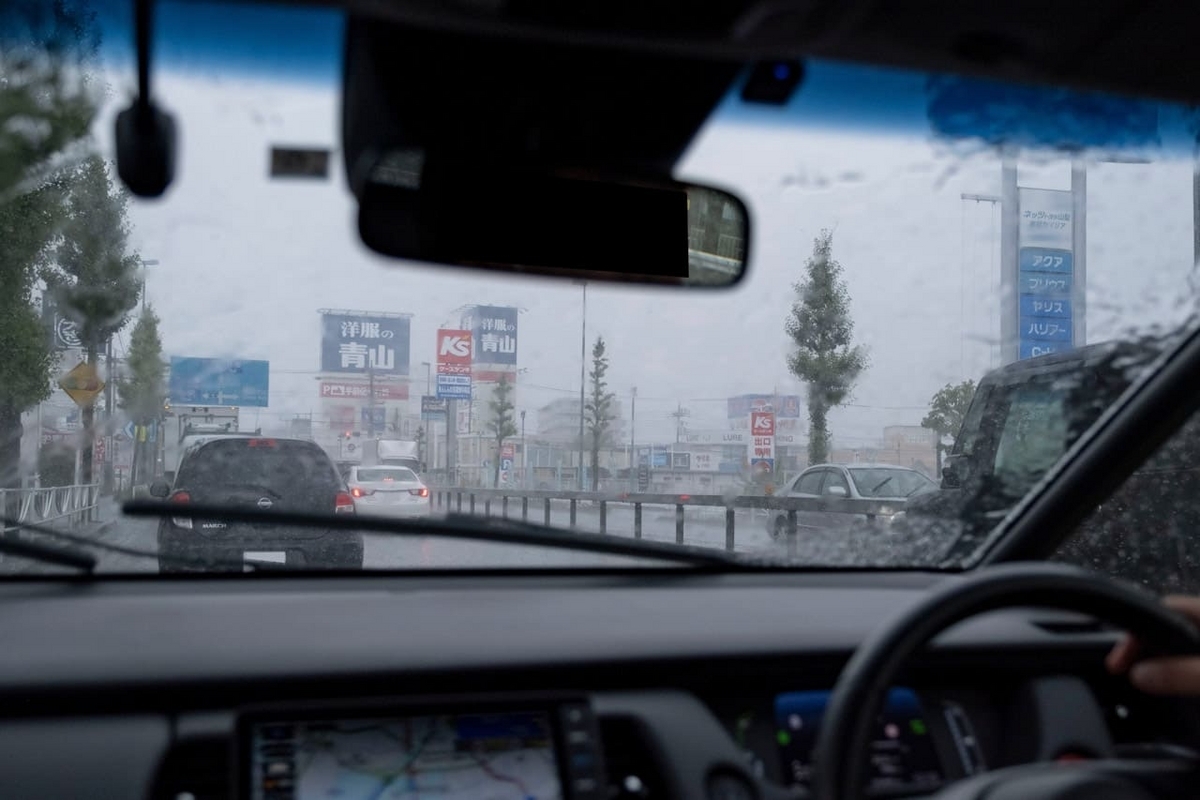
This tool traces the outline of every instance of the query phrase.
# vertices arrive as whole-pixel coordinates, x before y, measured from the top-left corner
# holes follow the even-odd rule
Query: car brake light
[[[335,513],[354,513],[354,504],[353,499],[349,493],[343,492],[338,492],[335,499]]]
[[[248,440],[248,447],[278,447],[278,442],[274,439],[268,439],[252,438]]]
[[[429,489],[425,487],[422,487],[418,489],[409,489],[410,494],[421,497],[428,497],[429,493]]]
[[[173,493],[168,499],[169,502],[176,503],[191,503],[191,498],[188,492],[180,490]],[[190,530],[194,528],[191,518],[179,517],[172,517],[170,521],[177,527]]]
[[[374,489],[365,489],[360,486],[355,486],[349,493],[355,497],[367,497],[376,493]]]

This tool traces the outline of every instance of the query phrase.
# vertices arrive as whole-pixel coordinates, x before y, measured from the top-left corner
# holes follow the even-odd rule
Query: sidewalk
[[[95,520],[73,526],[66,518],[50,523],[40,523],[40,526],[63,531],[78,536],[93,538],[99,538],[108,527],[119,518],[120,510],[120,503],[111,497],[102,497],[97,504]],[[29,558],[4,554],[0,553],[0,575],[48,574],[70,572],[68,568],[45,564]],[[72,547],[70,543],[51,537],[42,536],[36,533],[26,531],[19,534],[25,539]]]

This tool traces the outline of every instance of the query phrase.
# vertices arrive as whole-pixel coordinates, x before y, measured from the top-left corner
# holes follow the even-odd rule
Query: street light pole
[[[584,491],[584,474],[583,470],[584,452],[585,381],[586,347],[586,296],[587,282],[582,281],[582,313],[581,336],[580,387],[579,438],[579,454],[578,487],[580,491]]]
[[[637,387],[633,386],[631,393],[631,416],[630,445],[629,466],[631,485],[631,490],[636,487],[635,467],[636,453],[635,437],[636,423],[636,407]]]
[[[146,268],[150,266],[155,266],[159,264],[159,261],[154,259],[141,259],[142,271],[142,285],[141,289],[142,301],[142,312],[145,312],[146,308]]]
[[[525,432],[526,410],[520,410],[521,430],[521,444],[522,460],[521,458],[523,480],[522,484],[526,489],[528,486],[528,462],[526,444]]]

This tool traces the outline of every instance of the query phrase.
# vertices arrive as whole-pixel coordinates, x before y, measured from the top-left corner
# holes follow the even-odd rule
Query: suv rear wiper
[[[11,538],[0,535],[0,554],[15,556],[45,563],[74,568],[84,572],[93,572],[97,564],[97,558],[89,552],[33,541]],[[61,532],[35,524],[21,522],[5,517],[0,517],[0,524],[5,532],[28,531],[57,537]]]
[[[547,547],[714,567],[743,569],[751,566],[735,554],[720,550],[567,530],[509,519],[453,513],[442,517],[407,519],[237,508],[195,504],[186,505],[156,500],[129,500],[122,505],[123,514],[134,517],[186,517],[226,522],[261,523],[359,531],[404,536],[428,536]]]

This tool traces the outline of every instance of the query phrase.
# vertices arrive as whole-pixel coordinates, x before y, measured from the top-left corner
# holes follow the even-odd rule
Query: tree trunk
[[[19,489],[21,484],[20,473],[20,451],[23,428],[21,422],[21,411],[4,403],[0,408],[0,489]],[[5,495],[5,501],[0,508],[0,512],[7,518],[16,519],[19,514],[19,496],[15,492]]]
[[[819,398],[819,393],[814,391],[810,388],[808,404],[809,420],[810,425],[809,430],[808,458],[809,466],[826,462],[828,458],[828,441],[827,416],[828,408]]]
[[[498,440],[495,452],[494,465],[494,471],[493,488],[498,488],[499,484],[500,465],[502,446],[502,440]]]
[[[93,445],[95,437],[95,407],[94,401],[81,408],[82,434],[83,439],[80,458],[81,482],[86,485],[93,483]],[[89,342],[86,351],[86,362],[95,366],[97,358],[97,348],[94,342]]]
[[[599,477],[599,459],[600,443],[598,438],[595,438],[591,450],[591,490],[594,492],[598,491]]]

